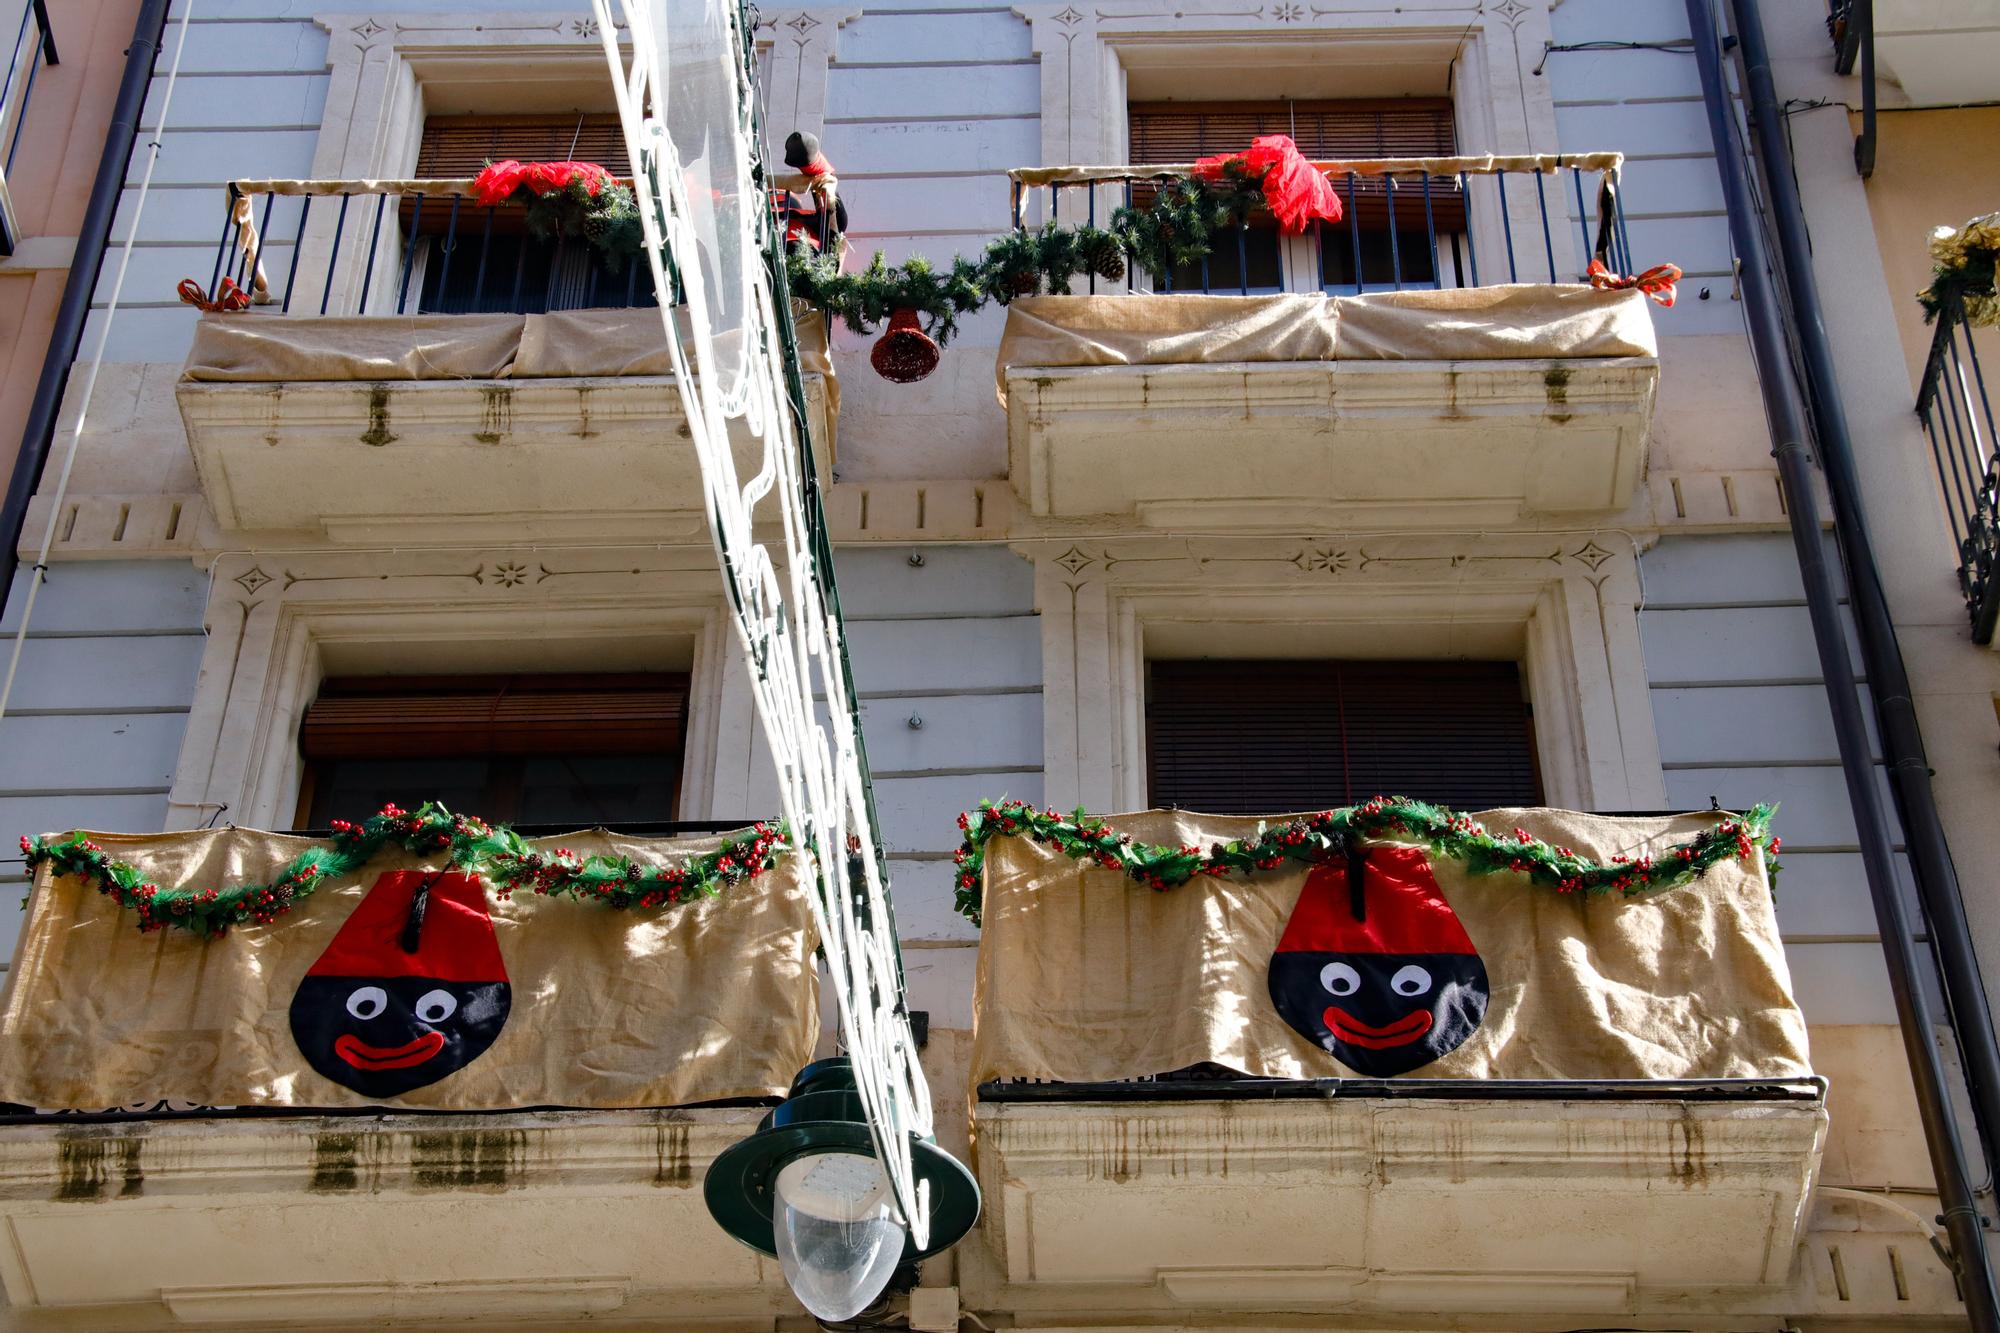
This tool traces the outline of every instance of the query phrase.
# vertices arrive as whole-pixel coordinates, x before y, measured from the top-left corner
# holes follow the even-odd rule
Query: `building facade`
[[[1966,1316],[1933,1239],[1940,1209],[1779,480],[1686,13],[1668,0],[921,4],[759,10],[758,55],[769,135],[817,134],[848,212],[848,266],[975,253],[1021,224],[1105,222],[1147,179],[1009,177],[1018,168],[1182,162],[1287,131],[1313,159],[1480,158],[1398,184],[1335,174],[1348,221],[1294,238],[1256,224],[1164,283],[1129,272],[1078,280],[1090,314],[991,306],[965,316],[927,379],[894,384],[870,366],[877,333],[806,322],[806,386],[910,988],[946,1148],[977,1164],[986,1217],[952,1254],[926,1262],[910,1326],[1153,1327],[1885,1329],[1958,1326]],[[169,17],[141,140],[174,82],[144,214],[127,185],[112,240],[136,239],[116,312],[101,281],[82,346],[110,336],[67,483],[41,476],[0,630],[15,634],[42,533],[56,538],[0,736],[0,825],[13,830],[314,829],[412,794],[522,824],[735,826],[773,813],[777,794],[725,602],[671,382],[629,349],[651,285],[419,183],[467,177],[495,158],[624,160],[595,19],[541,0],[443,0],[316,9],[275,0],[209,0]],[[1785,877],[1775,910],[1826,1113],[1684,1096],[1328,1111],[1293,1102],[982,1099],[969,1085],[980,931],[954,909],[959,814],[988,797],[1111,813],[1167,806],[1260,815],[1362,800],[1396,784],[1462,809],[1542,806],[1630,815],[1779,803]],[[526,1115],[465,1132],[472,1168],[406,1189],[414,1148],[385,1116],[374,1187],[327,1185],[325,1126],[225,1118],[2,1129],[15,1250],[0,1266],[19,1328],[385,1321],[808,1328],[770,1264],[713,1236],[423,1261],[424,1207],[527,1247],[539,1224],[650,1233],[669,1192],[690,1237],[706,1225],[691,1172],[650,1186],[651,1139],[609,1117]],[[2000,969],[2000,905],[1989,891],[1999,666],[1970,629],[1950,488],[1914,403],[1938,368],[1915,290],[1928,282],[1927,232],[1995,208],[1992,63],[1958,53],[2000,34],[1981,6],[1874,6],[1881,79],[1872,177],[1854,172],[1859,79],[1836,71],[1822,0],[1774,0],[1764,15],[1870,518],[1978,954]],[[1503,351],[1451,343],[1444,327],[1556,325],[1600,244],[1630,272],[1677,264],[1677,300]],[[243,1242],[176,1284],[108,1257],[179,1220]],[[114,65],[131,4],[56,9],[60,49]],[[1119,324],[1148,285],[1234,296],[1171,327]],[[1345,1215],[1383,1218],[1365,1254],[1311,1239],[1322,1168]],[[1399,1170],[1433,1183],[1403,1207],[1456,1209],[1435,1254],[1380,1193]],[[703,1163],[756,1119],[741,1109],[687,1113],[679,1150]],[[1351,298],[1327,336],[1374,353],[1300,353],[1315,331],[1287,324],[1304,298]],[[47,330],[36,276],[6,383],[31,385]],[[320,1226],[327,1252],[285,1273],[252,1236]],[[203,314],[176,294],[184,278],[213,300],[232,276],[250,308]],[[165,1182],[121,1198],[113,1149]],[[1495,317],[1480,293],[1504,287],[1548,308]],[[1593,154],[1624,155],[1614,204]],[[1935,1034],[1955,1081],[1959,1032]],[[68,396],[56,456],[85,405]],[[605,1175],[564,1174],[602,1149]]]

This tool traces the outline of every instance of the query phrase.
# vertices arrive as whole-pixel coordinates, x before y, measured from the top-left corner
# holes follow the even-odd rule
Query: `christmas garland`
[[[992,837],[1023,836],[1077,860],[1093,861],[1155,891],[1165,891],[1201,877],[1277,869],[1286,862],[1314,863],[1341,853],[1350,838],[1414,843],[1464,863],[1473,874],[1513,872],[1563,893],[1599,894],[1616,891],[1629,897],[1690,882],[1724,859],[1748,859],[1760,845],[1766,850],[1769,877],[1775,881],[1780,842],[1768,829],[1775,806],[1761,804],[1655,856],[1615,857],[1609,862],[1594,861],[1515,829],[1509,837],[1495,836],[1473,819],[1438,806],[1399,797],[1378,796],[1357,806],[1319,812],[1260,829],[1256,837],[1201,847],[1140,843],[1079,811],[1068,817],[1018,801],[987,802],[958,818],[964,841],[956,854],[955,908],[975,924],[980,922],[985,846]]]
[[[879,250],[865,271],[842,274],[837,254],[817,255],[800,246],[789,251],[787,273],[791,294],[824,309],[856,333],[867,333],[901,309],[917,311],[940,346],[951,339],[958,318],[993,302],[1005,306],[1016,298],[1043,293],[1069,294],[1074,279],[1087,273],[1111,282],[1123,281],[1130,263],[1151,274],[1156,285],[1163,286],[1174,268],[1198,263],[1211,254],[1217,236],[1238,227],[1266,202],[1257,177],[1235,161],[1223,163],[1213,178],[1178,178],[1160,185],[1154,198],[1145,208],[1119,207],[1107,227],[1047,225],[1038,230],[1015,230],[996,239],[976,258],[958,257],[944,270],[920,256],[890,267]]]
[[[237,924],[269,924],[305,900],[322,884],[356,871],[391,844],[417,856],[443,853],[455,868],[488,877],[503,900],[519,891],[605,903],[613,908],[651,910],[711,896],[773,867],[788,844],[784,826],[759,823],[712,852],[675,866],[644,865],[622,856],[581,856],[567,849],[539,852],[508,828],[454,813],[433,802],[408,812],[393,804],[358,824],[336,819],[330,844],[309,848],[286,865],[273,882],[221,888],[163,887],[147,881],[134,866],[114,860],[80,832],[53,838],[21,838],[21,846],[31,874],[47,861],[58,875],[77,876],[117,903],[136,912],[142,932],[176,927],[205,938],[220,937]]]
[[[1996,263],[2000,261],[2000,213],[1991,213],[1973,219],[1960,228],[1940,227],[1933,231],[1927,246],[1935,265],[1931,284],[1916,296],[1924,309],[1927,323],[1935,320],[1954,294],[1959,298],[1967,324],[1978,327],[2000,327],[2000,290],[1996,290]]]

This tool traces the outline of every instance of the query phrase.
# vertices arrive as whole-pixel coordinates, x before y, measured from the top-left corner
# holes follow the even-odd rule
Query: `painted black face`
[[[511,988],[506,982],[448,982],[418,977],[389,978],[308,976],[298,985],[289,1015],[295,1041],[311,1066],[323,1076],[368,1097],[391,1098],[438,1081],[484,1053],[497,1038],[510,1012]]]
[[[1467,953],[1404,954],[1309,952],[1274,953],[1268,973],[1272,1002],[1287,1023],[1364,1077],[1393,1077],[1432,1063],[1464,1043],[1482,1022],[1490,996],[1488,977],[1479,956]]]

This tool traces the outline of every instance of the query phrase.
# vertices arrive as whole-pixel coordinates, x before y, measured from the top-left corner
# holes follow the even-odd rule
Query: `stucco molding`
[[[1353,6],[1296,0],[1182,0],[1170,7],[1141,3],[1016,5],[1012,11],[1030,23],[1032,52],[1041,57],[1042,165],[1121,163],[1130,155],[1126,115],[1128,63],[1146,53],[1193,43],[1254,54],[1262,47],[1274,52],[1317,38],[1328,41],[1327,60],[1340,60],[1342,39],[1367,39],[1369,43],[1446,49],[1461,153],[1539,153],[1556,151],[1559,140],[1550,81],[1533,73],[1552,34],[1548,3],[1483,4],[1475,0],[1426,6]],[[1582,271],[1570,202],[1556,189],[1552,203],[1553,249],[1558,274]],[[1473,231],[1487,254],[1502,254],[1499,204],[1477,190],[1471,202]],[[1509,220],[1516,236],[1538,235],[1542,223],[1533,191],[1516,189],[1508,204]],[[1106,211],[1120,201],[1107,194],[1098,202]]]
[[[1144,739],[1144,678],[1148,655],[1285,656],[1512,656],[1523,663],[1533,709],[1545,797],[1551,804],[1586,809],[1657,809],[1667,802],[1638,629],[1639,540],[1621,532],[1596,530],[1495,535],[1335,534],[1305,538],[1158,537],[1020,542],[1013,548],[1034,561],[1043,636],[1045,798],[1060,808],[1133,809],[1148,804]]]
[[[302,775],[296,731],[333,654],[435,662],[439,671],[602,670],[640,654],[669,652],[692,660],[689,712],[679,819],[736,818],[751,810],[755,718],[706,547],[656,550],[521,549],[297,553],[242,551],[224,553],[209,562],[211,592],[203,623],[208,639],[169,796],[168,827],[194,827],[217,821],[276,828],[291,826]]]

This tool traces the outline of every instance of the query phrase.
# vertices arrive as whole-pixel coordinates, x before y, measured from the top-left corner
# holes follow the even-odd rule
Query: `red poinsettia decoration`
[[[601,165],[589,162],[565,161],[524,163],[511,159],[488,164],[474,180],[474,191],[479,205],[492,206],[506,201],[523,187],[539,197],[567,189],[573,184],[581,185],[587,194],[594,197],[607,185],[615,184],[615,178]]]
[[[1282,232],[1301,235],[1312,220],[1339,221],[1343,214],[1341,202],[1330,182],[1302,155],[1289,135],[1256,136],[1247,152],[1203,157],[1194,164],[1194,173],[1199,179],[1218,180],[1232,163],[1244,176],[1261,182],[1259,187]]]

